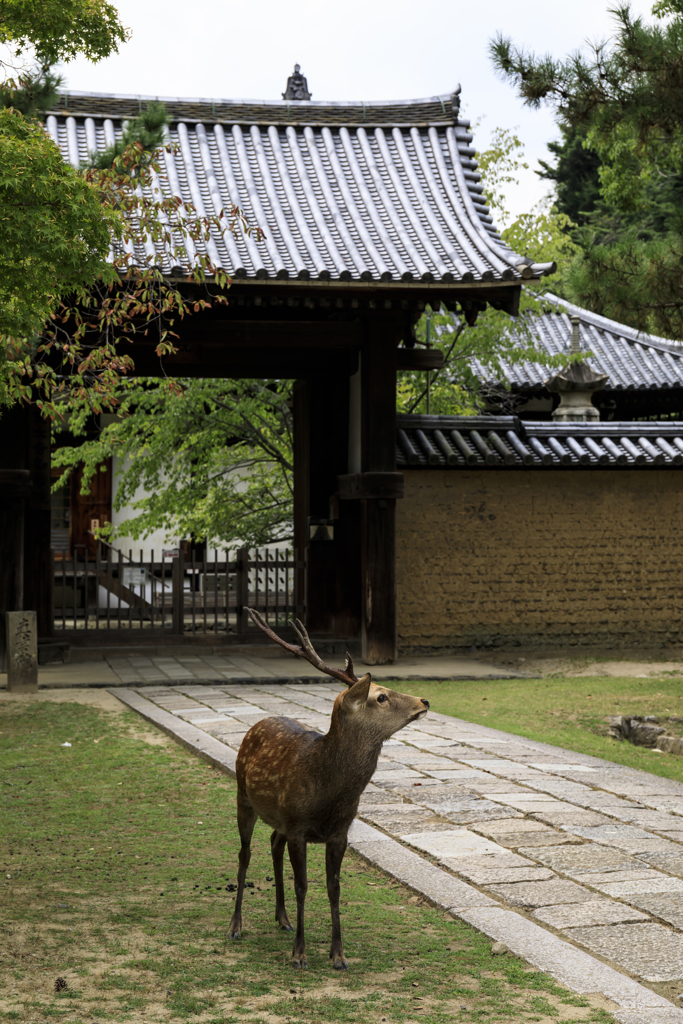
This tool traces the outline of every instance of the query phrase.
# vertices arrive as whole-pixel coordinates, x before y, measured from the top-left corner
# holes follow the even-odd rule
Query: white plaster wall
[[[114,547],[127,554],[132,550],[134,559],[138,560],[141,551],[143,560],[151,559],[153,553],[155,559],[160,560],[162,550],[175,547],[178,543],[178,538],[168,538],[165,530],[156,530],[147,537],[136,540],[130,537],[122,535],[113,541]],[[112,523],[115,529],[122,523],[136,514],[132,506],[127,506],[117,512],[115,508],[119,474],[121,470],[122,461],[118,456],[114,456],[112,468]],[[134,496],[134,501],[143,498],[146,492],[139,487]]]
[[[113,541],[114,547],[127,555],[131,551],[134,560],[139,560],[141,551],[143,560],[151,559],[160,560],[162,550],[177,547],[180,538],[168,535],[165,530],[160,529],[152,532],[149,536],[135,540],[128,536],[122,535]],[[126,462],[114,455],[112,467],[112,523],[115,529],[136,514],[131,504],[117,511],[115,507],[119,473]],[[209,558],[223,560],[226,556],[223,548],[215,549],[209,544]],[[283,551],[293,546],[292,542],[281,542],[267,545],[270,552],[277,550]],[[147,492],[139,487],[134,496],[133,503],[145,497]],[[230,546],[231,553],[241,546],[238,541]]]

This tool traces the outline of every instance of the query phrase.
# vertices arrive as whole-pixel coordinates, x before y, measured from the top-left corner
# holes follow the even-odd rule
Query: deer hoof
[[[348,970],[349,966],[348,961],[344,958],[335,958],[333,965],[334,969],[339,971]]]
[[[308,969],[308,964],[307,960],[305,956],[301,956],[300,958],[293,958],[292,965],[294,969]]]
[[[231,940],[236,941],[242,940],[241,939],[241,932],[239,931],[229,931],[228,936]]]

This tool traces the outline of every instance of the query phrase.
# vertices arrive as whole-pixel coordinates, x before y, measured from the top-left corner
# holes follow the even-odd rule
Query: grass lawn
[[[573,995],[511,955],[492,956],[490,940],[429,906],[349,853],[343,863],[342,922],[351,971],[338,975],[328,963],[329,925],[322,847],[310,848],[308,915],[309,971],[296,973],[290,966],[292,935],[276,931],[267,828],[257,826],[245,913],[245,939],[238,945],[227,940],[238,846],[234,817],[235,787],[232,781],[161,737],[107,696],[111,708],[41,698],[0,700],[0,885],[0,1021],[94,1024],[105,1022],[199,1021],[214,1024],[242,1021],[289,1022],[430,1022],[475,1021],[606,1022],[614,1019],[597,1003]],[[442,711],[446,692],[458,703],[456,691],[444,688],[435,704]],[[63,978],[67,987],[56,993],[56,979]]]
[[[432,710],[629,766],[683,782],[683,758],[670,754],[662,754],[607,737],[606,716],[620,714],[657,715],[667,730],[677,735],[683,735],[683,722],[666,722],[670,716],[683,718],[683,674],[673,673],[650,678],[596,676],[592,677],[554,676],[536,679],[485,681],[457,681],[401,683],[395,687],[430,699]]]

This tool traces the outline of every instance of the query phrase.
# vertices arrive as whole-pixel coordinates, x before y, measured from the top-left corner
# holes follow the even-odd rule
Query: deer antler
[[[322,672],[335,678],[349,686],[354,685],[358,680],[354,672],[352,659],[347,651],[344,670],[334,668],[326,665],[314,649],[306,629],[299,619],[289,621],[295,631],[302,645],[291,644],[285,641],[274,632],[259,612],[247,607],[247,612],[254,623],[275,642],[293,654],[306,660]]]

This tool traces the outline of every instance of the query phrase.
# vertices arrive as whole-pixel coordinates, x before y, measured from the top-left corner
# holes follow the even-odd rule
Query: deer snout
[[[423,705],[424,705],[426,709],[429,709],[430,705],[429,701],[426,699],[421,698],[420,700]]]

